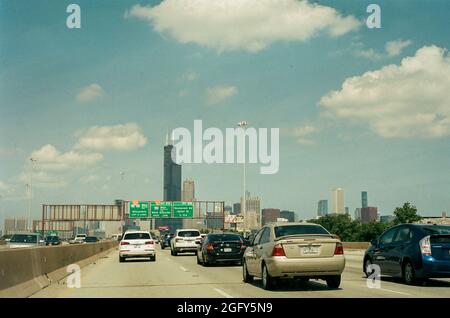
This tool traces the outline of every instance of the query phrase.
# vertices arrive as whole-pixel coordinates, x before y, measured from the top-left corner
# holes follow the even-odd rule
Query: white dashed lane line
[[[228,294],[222,290],[217,288],[214,288],[214,292],[215,291],[221,295],[227,298],[232,298],[234,297]]]

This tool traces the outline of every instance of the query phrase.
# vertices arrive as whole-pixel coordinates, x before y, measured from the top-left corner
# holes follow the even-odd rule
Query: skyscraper
[[[378,219],[378,211],[377,207],[367,207],[361,209],[361,223],[364,224],[377,221]]]
[[[186,201],[190,202],[191,201],[195,201],[195,185],[194,180],[190,179],[185,179],[183,183],[182,196],[182,201]]]
[[[317,214],[320,218],[320,216],[324,216],[328,214],[328,200],[320,200],[318,203],[318,207]]]
[[[174,148],[167,138],[166,146],[165,144],[164,149],[164,164],[163,187],[163,197],[164,201],[181,201],[181,180],[182,174],[181,165],[175,163],[172,159],[172,152]],[[157,219],[155,223],[156,223],[156,227],[163,226],[168,226],[171,232],[175,232],[177,228],[182,228],[182,219]]]
[[[244,221],[246,229],[250,229],[257,228],[260,221],[260,201],[259,197],[251,197],[249,192],[246,192],[246,197]],[[241,208],[243,204],[243,199],[241,196]]]
[[[361,205],[362,203],[361,207],[363,208],[367,208],[368,206],[368,198],[367,191],[362,191],[361,194]]]
[[[280,213],[280,217],[288,220],[288,222],[295,222],[295,213],[293,211],[283,210]]]
[[[233,206],[233,214],[236,215],[237,215],[241,213],[241,203],[234,203]]]
[[[341,188],[337,188],[332,191],[332,213],[342,214],[345,213],[344,202],[344,190]]]

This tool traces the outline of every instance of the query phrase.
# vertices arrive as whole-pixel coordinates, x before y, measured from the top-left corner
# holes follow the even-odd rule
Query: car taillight
[[[343,255],[344,253],[343,244],[339,242],[337,243],[336,244],[334,255]]]
[[[207,245],[207,251],[213,251],[214,249],[214,245],[210,243]]]
[[[128,245],[131,243],[127,242],[121,242],[120,245]]]
[[[422,255],[429,256],[433,255],[432,254],[431,249],[431,245],[430,236],[427,236],[423,238],[419,241],[420,248]]]
[[[148,241],[146,241],[145,244],[154,244],[154,241],[152,240]]]
[[[281,244],[276,244],[278,245],[275,245],[272,252],[272,256],[285,256],[285,253],[283,248]]]
[[[181,238],[176,238],[176,242],[179,242],[184,240]]]

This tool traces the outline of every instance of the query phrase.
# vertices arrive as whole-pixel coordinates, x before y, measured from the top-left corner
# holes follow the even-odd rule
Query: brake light
[[[336,243],[336,245],[334,255],[343,255],[344,253],[343,244],[340,242]]]
[[[176,242],[180,242],[184,240],[181,238],[176,238]]]
[[[210,242],[207,246],[207,251],[213,251],[214,249],[214,245],[211,243]]]
[[[154,241],[152,240],[148,241],[146,241],[145,244],[154,244]]]
[[[128,245],[131,243],[122,241],[120,244],[121,245]]]
[[[281,244],[276,244],[278,245],[275,245],[272,252],[272,256],[286,256],[283,248]]]
[[[425,237],[419,241],[420,248],[422,255],[426,256],[430,256],[432,255],[431,248],[431,243],[430,236],[427,236]]]

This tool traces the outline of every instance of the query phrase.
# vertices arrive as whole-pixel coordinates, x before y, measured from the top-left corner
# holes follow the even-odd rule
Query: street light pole
[[[33,163],[37,162],[35,161],[37,160],[31,157],[30,158],[31,165],[30,178],[30,185],[29,183],[30,191],[30,197],[28,213],[27,218],[27,230],[31,232],[31,228],[30,224],[32,223],[30,219],[31,219],[31,213],[33,202],[33,188],[32,184],[33,180],[33,167],[34,169]]]
[[[248,224],[248,219],[246,213],[246,156],[245,135],[245,128],[248,124],[247,121],[242,121],[236,125],[244,130],[243,139],[243,152],[244,156],[243,167],[243,198],[241,210],[241,213],[244,217],[244,224]]]

